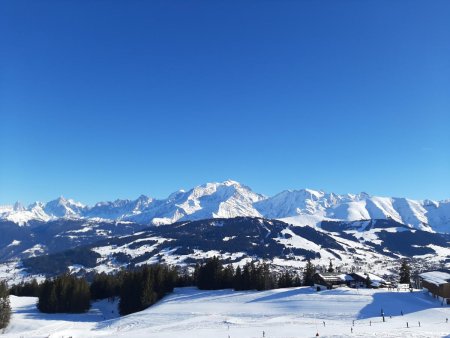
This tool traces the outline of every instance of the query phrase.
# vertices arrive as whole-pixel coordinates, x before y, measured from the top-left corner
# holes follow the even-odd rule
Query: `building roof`
[[[346,274],[334,273],[318,273],[318,274],[324,281],[329,282],[344,282],[349,281],[354,279],[350,276]]]
[[[354,280],[352,276],[348,274],[340,274],[339,276],[341,280],[346,281],[352,281]]]
[[[363,279],[366,279],[368,275],[372,283],[373,282],[382,283],[386,283],[386,282],[382,277],[369,273],[354,272],[354,275],[356,275]]]
[[[424,280],[432,284],[434,284],[438,286],[444,284],[450,283],[450,273],[443,272],[439,271],[429,271],[431,272],[427,272],[419,274],[420,277]]]

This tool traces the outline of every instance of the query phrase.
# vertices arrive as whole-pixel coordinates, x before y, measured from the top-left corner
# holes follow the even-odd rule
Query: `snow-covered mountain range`
[[[406,225],[410,228],[434,232],[450,232],[450,200],[440,201],[425,200],[421,201],[404,198],[371,196],[365,193],[342,195],[307,189],[284,191],[272,197],[268,197],[254,192],[250,188],[235,181],[229,180],[219,183],[207,183],[185,191],[181,190],[171,194],[165,199],[156,199],[143,195],[134,200],[116,200],[112,202],[100,202],[91,207],[62,197],[46,203],[37,202],[25,207],[19,203],[9,206],[0,206],[0,219],[7,220],[25,226],[31,221],[41,221],[45,222],[62,218],[79,219],[98,219],[120,221],[129,221],[145,224],[170,224],[178,221],[214,218],[230,218],[242,216],[260,217],[283,220],[291,224],[303,226],[307,225],[316,226],[323,220],[338,221],[354,221],[376,219],[390,219]]]

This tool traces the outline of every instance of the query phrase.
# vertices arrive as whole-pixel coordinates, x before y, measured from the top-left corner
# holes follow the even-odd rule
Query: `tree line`
[[[89,310],[91,301],[120,297],[119,306],[119,313],[123,315],[143,310],[156,302],[173,290],[174,286],[182,286],[182,282],[178,283],[178,274],[177,269],[158,264],[147,265],[131,270],[124,270],[114,274],[99,273],[95,274],[90,285],[84,277],[78,277],[66,273],[51,279],[47,279],[39,285],[35,279],[28,282],[23,282],[14,286],[9,290],[10,294],[18,296],[33,296],[38,297],[37,307],[41,312],[50,313],[81,313]]]
[[[192,278],[192,284],[203,290],[211,290],[231,288],[235,290],[267,290],[277,288],[284,288],[305,285],[298,274],[287,270],[280,273],[275,271],[265,262],[261,263],[249,262],[242,267],[238,266],[235,270],[231,264],[224,266],[218,257],[213,257],[200,264],[196,264]]]
[[[201,263],[197,263],[192,274],[187,269],[183,270],[158,264],[152,265],[145,265],[129,270],[122,270],[113,274],[99,273],[95,274],[89,284],[85,277],[77,277],[67,273],[51,279],[46,280],[40,284],[35,280],[12,286],[9,293],[18,296],[31,296],[38,297],[37,307],[41,312],[52,313],[60,312],[71,313],[79,313],[87,311],[92,300],[108,299],[112,300],[119,296],[119,314],[124,315],[143,310],[173,291],[174,287],[195,286],[203,290],[232,289],[237,291],[246,290],[265,290],[301,286],[312,286],[316,267],[308,260],[301,279],[298,274],[287,269],[281,272],[274,270],[265,262],[249,262],[242,266],[224,265],[218,257],[212,257]],[[11,311],[9,305],[7,284],[3,282],[0,286],[0,328],[8,323]],[[404,260],[400,269],[400,282],[407,282],[410,278],[410,268]]]
[[[50,313],[81,313],[87,311],[90,307],[90,290],[89,285],[84,278],[78,278],[67,273],[49,281],[49,279],[45,280],[40,289],[39,296],[39,300],[37,306],[41,312]]]
[[[273,271],[267,263],[260,263],[250,262],[241,267],[234,269],[231,264],[224,266],[218,257],[213,257],[195,266],[193,273],[158,264],[152,265],[146,265],[130,270],[122,270],[114,274],[98,273],[93,276],[91,283],[88,283],[85,277],[78,277],[66,273],[55,278],[47,279],[39,285],[35,279],[12,286],[9,291],[13,295],[38,297],[37,307],[41,312],[50,313],[80,313],[89,310],[91,301],[103,299],[108,299],[112,300],[119,297],[119,313],[123,315],[143,310],[153,304],[172,291],[174,287],[195,286],[204,290],[226,289],[243,290],[264,290],[304,285],[298,274],[287,271],[280,273]]]

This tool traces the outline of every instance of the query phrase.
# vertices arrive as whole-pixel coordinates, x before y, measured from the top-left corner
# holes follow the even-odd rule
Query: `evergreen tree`
[[[238,291],[243,290],[243,280],[242,271],[240,266],[236,266],[238,267],[236,268],[233,280],[233,286],[234,290]]]
[[[329,266],[327,271],[330,273],[333,273],[334,272],[334,268],[331,260],[330,258]]]
[[[286,270],[284,273],[282,273],[278,281],[278,287],[281,288],[288,288],[293,286],[293,279],[289,271]]]
[[[242,289],[240,290],[250,290],[251,288],[251,277],[250,264],[248,263],[246,263],[243,268],[242,273]]]
[[[0,329],[2,329],[6,328],[10,321],[11,315],[11,310],[9,298],[8,287],[5,281],[1,281],[3,282],[0,282]]]
[[[408,284],[409,286],[411,279],[411,269],[406,259],[403,259],[402,262],[399,273],[399,277],[400,277],[399,283],[406,284]]]
[[[293,282],[293,286],[297,287],[302,285],[302,282],[298,274],[296,272]]]
[[[158,264],[150,266],[143,266],[133,271],[128,271],[123,274],[122,282],[120,290],[120,295],[119,310],[121,315],[124,315],[143,310],[156,302],[169,292],[172,292],[178,277],[176,270]]]
[[[90,291],[89,286],[85,279],[76,277],[68,274],[64,274],[52,280],[46,280],[42,285],[38,301],[38,308],[41,312],[54,313],[60,312],[67,313],[81,313],[87,311],[90,307]]]
[[[303,284],[307,286],[311,286],[314,284],[313,277],[316,271],[316,270],[314,266],[311,262],[309,258],[306,265],[303,276]]]
[[[232,265],[230,264],[225,268],[223,269],[222,274],[222,287],[226,289],[233,288],[234,273],[234,269]]]
[[[258,278],[256,288],[258,290],[266,290],[273,289],[275,286],[275,279],[274,275],[270,270],[269,266],[267,263],[263,263],[258,266],[257,272]]]
[[[369,276],[370,275],[367,275],[365,281],[366,287],[369,288],[371,287],[371,284],[372,282]]]
[[[140,292],[139,307],[144,309],[155,303],[159,294],[155,291],[155,286],[163,282],[162,278],[161,281],[156,275],[160,272],[156,271],[152,277],[151,272],[148,268],[143,268],[142,275],[140,281],[141,283],[140,288]],[[156,279],[160,280],[160,282],[156,282]]]
[[[91,299],[94,300],[102,299],[111,298],[118,296],[120,291],[120,287],[122,275],[120,272],[115,275],[110,275],[103,272],[102,273],[94,275],[93,280],[90,286]]]
[[[194,275],[191,275],[187,267],[182,267],[177,273],[177,278],[174,284],[178,287],[182,287],[191,286],[195,285],[195,280]]]
[[[223,288],[222,282],[223,274],[223,268],[222,264],[219,259],[219,258],[214,256],[214,257],[209,259],[203,264],[198,267],[197,278],[197,288],[204,290],[214,290]]]
[[[14,285],[10,288],[9,293],[12,295],[19,296],[23,296],[38,297],[39,295],[40,290],[40,286],[37,282],[36,279],[33,279],[29,282],[22,282],[19,284]]]

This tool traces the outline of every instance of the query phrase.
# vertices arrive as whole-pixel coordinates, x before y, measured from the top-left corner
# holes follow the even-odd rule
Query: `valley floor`
[[[230,290],[202,291],[195,288],[178,288],[175,292],[147,310],[123,317],[117,317],[117,305],[106,301],[96,302],[88,313],[79,315],[65,314],[40,314],[35,307],[36,298],[10,296],[14,315],[3,337],[49,337],[53,338],[70,337],[113,337],[142,338],[146,337],[207,338],[253,338],[260,337],[273,338],[316,337],[316,333],[323,337],[450,337],[450,322],[446,324],[446,318],[450,318],[450,306],[444,306],[424,292],[393,292],[382,290],[350,289],[346,288],[317,292],[310,288],[303,287],[257,292],[235,292]],[[387,321],[383,323],[380,314],[383,309]]]

